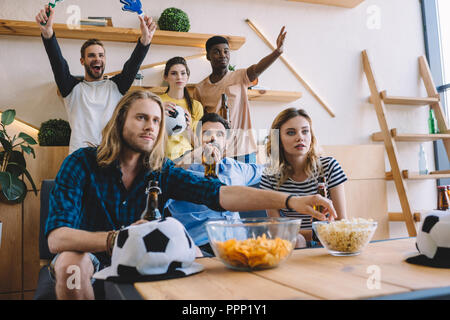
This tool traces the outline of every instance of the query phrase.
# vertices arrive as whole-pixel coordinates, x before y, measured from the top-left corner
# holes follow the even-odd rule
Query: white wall
[[[146,13],[157,18],[165,8],[175,6],[187,12],[191,22],[191,32],[245,36],[246,42],[239,51],[232,52],[231,63],[241,67],[247,67],[269,53],[269,49],[244,21],[248,17],[274,42],[282,25],[286,25],[288,33],[285,45],[285,56],[335,112],[336,117],[332,118],[302,86],[280,60],[276,62],[260,77],[259,84],[275,90],[303,91],[304,97],[294,103],[252,102],[251,107],[253,126],[258,129],[268,129],[275,115],[288,106],[304,107],[312,116],[316,133],[321,144],[371,144],[370,135],[380,130],[373,106],[367,103],[369,91],[361,62],[361,50],[368,49],[376,74],[380,90],[385,89],[392,95],[415,96],[426,95],[420,79],[417,58],[425,53],[419,0],[367,0],[354,9],[349,9],[276,0],[178,0],[158,1],[142,0]],[[37,126],[42,122],[51,118],[67,118],[62,102],[56,95],[56,87],[48,60],[40,38],[30,37],[0,36],[0,109],[16,108],[18,117]],[[74,3],[80,7],[82,16],[111,16],[116,27],[138,27],[137,16],[122,11],[118,0],[68,0],[57,5],[56,22],[65,23],[70,14],[65,11]],[[390,125],[405,133],[427,133],[427,108],[410,108],[402,106],[388,106],[388,120]],[[46,1],[24,0],[20,1],[0,0],[0,19],[34,20],[34,16]],[[435,181],[408,182],[410,199],[415,210],[435,208]],[[186,56],[201,52],[199,48],[152,45],[144,64],[166,60],[176,55]],[[106,42],[107,54],[107,72],[119,70],[133,49],[133,44]],[[60,39],[60,44],[73,74],[84,74],[79,59],[80,40]],[[404,143],[399,145],[401,168],[418,171],[418,144]],[[209,63],[205,59],[189,60],[192,82],[198,82],[210,73]],[[162,69],[144,71],[144,85],[161,85]],[[400,206],[393,182],[389,182],[389,211],[400,211]],[[380,29],[370,29],[367,25],[374,13],[367,9],[375,5],[380,15]],[[405,234],[403,223],[392,223],[392,236]],[[430,169],[435,169],[431,143],[425,143]]]

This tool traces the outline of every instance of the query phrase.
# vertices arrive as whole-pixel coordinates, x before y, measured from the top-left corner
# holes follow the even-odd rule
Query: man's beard
[[[91,71],[91,67],[88,65],[84,65],[85,70],[88,75],[92,78],[96,80],[103,79],[104,69],[104,67],[102,67],[101,72],[99,76],[96,75]]]
[[[154,144],[148,149],[145,149],[132,142],[134,141],[127,140],[123,135],[122,137],[122,141],[125,146],[131,150],[135,152],[143,154],[144,156],[148,156],[151,152],[153,150]]]

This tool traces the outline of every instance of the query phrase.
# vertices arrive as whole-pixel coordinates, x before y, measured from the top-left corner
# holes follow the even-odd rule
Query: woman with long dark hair
[[[203,115],[203,107],[200,102],[191,98],[186,87],[190,75],[190,71],[184,58],[180,57],[174,57],[166,62],[164,73],[164,80],[168,83],[168,87],[165,93],[160,96],[167,115],[177,105],[182,107],[185,111],[187,123],[187,129],[180,134],[169,136],[166,148],[166,156],[172,160],[176,160],[194,148],[194,134],[197,123]]]

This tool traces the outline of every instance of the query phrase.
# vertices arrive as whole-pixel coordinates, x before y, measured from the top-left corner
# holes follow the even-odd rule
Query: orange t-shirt
[[[239,69],[233,72],[229,72],[219,81],[215,83],[211,83],[209,76],[195,86],[193,98],[201,102],[204,108],[205,113],[217,113],[226,119],[226,111],[222,107],[222,94],[225,93],[228,98],[228,103],[232,133],[227,146],[226,156],[240,156],[252,153],[257,151],[257,145],[252,128],[247,90],[251,83],[247,75],[247,69]]]

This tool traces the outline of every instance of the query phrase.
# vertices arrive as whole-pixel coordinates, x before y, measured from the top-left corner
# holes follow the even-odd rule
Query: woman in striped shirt
[[[300,196],[317,194],[319,176],[324,178],[328,192],[327,196],[332,200],[337,213],[337,220],[346,218],[344,182],[348,179],[339,164],[333,157],[320,157],[318,150],[318,143],[312,129],[312,120],[303,109],[290,108],[281,112],[272,123],[270,135],[266,151],[271,160],[271,165],[264,171],[260,184],[261,189],[276,190]],[[302,221],[300,232],[307,241],[312,240],[312,217],[286,208],[281,210],[267,210],[268,216],[275,216],[300,217]]]

